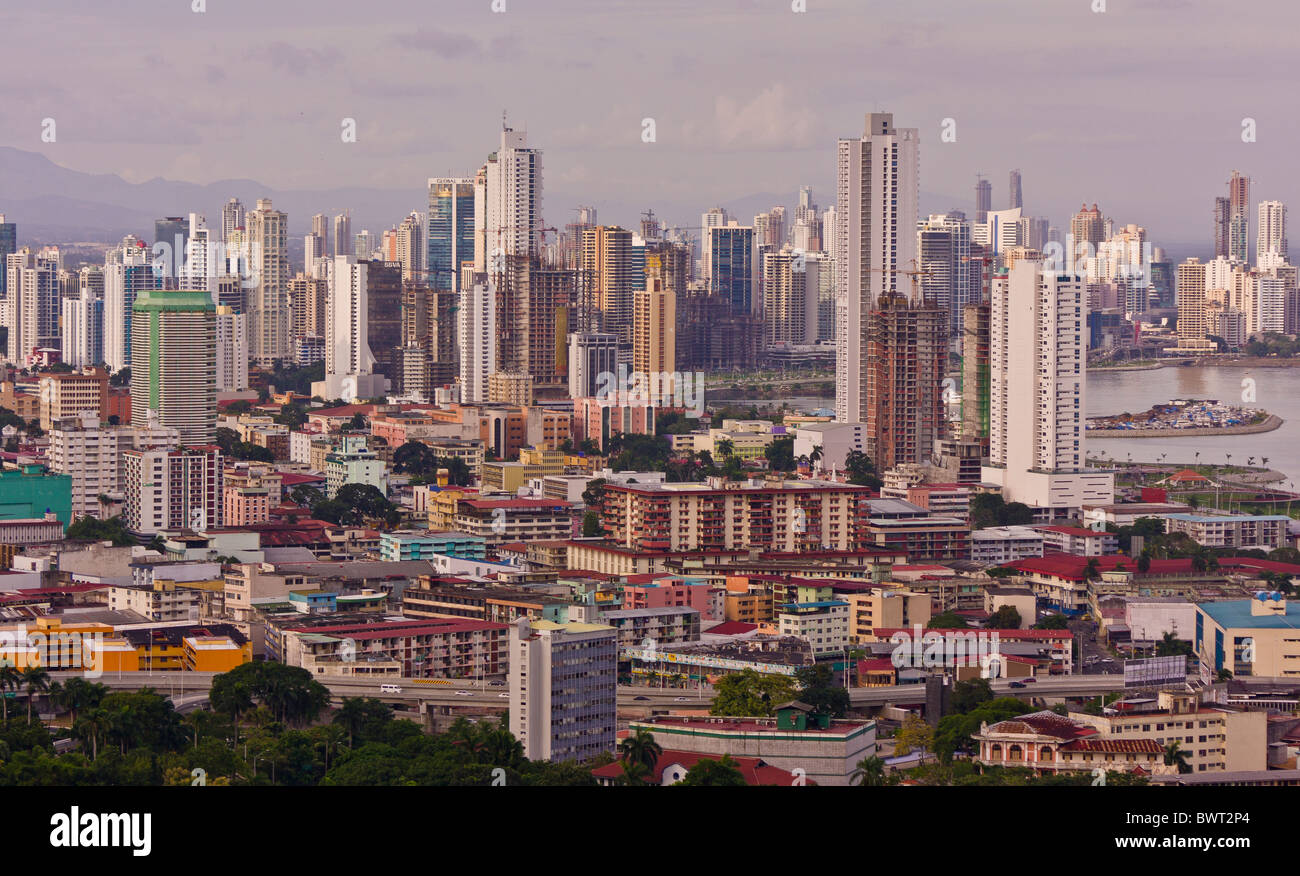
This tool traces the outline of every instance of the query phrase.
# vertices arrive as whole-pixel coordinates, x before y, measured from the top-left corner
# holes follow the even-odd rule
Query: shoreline
[[[1120,372],[1154,370],[1164,368],[1189,367],[1283,368],[1300,368],[1300,357],[1290,359],[1255,359],[1249,358],[1227,359],[1201,358],[1174,358],[1169,361],[1147,362],[1130,366],[1120,365],[1102,365],[1090,366],[1086,369],[1091,372]]]
[[[1276,430],[1286,421],[1274,414],[1270,414],[1262,423],[1236,426],[1192,428],[1184,429],[1137,430],[1121,430],[1107,429],[1085,430],[1086,437],[1103,439],[1112,438],[1173,438],[1196,437],[1219,437],[1229,435],[1257,434]]]

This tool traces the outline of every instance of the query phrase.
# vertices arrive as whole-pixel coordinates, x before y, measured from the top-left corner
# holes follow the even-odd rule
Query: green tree
[[[799,686],[798,699],[812,707],[815,712],[836,718],[843,717],[850,709],[850,699],[848,689],[836,684],[832,668],[826,664],[816,664],[795,670],[795,679]]]
[[[1003,605],[990,616],[986,624],[986,628],[1008,630],[1019,629],[1023,619],[1013,605]]]
[[[878,491],[884,483],[879,477],[875,464],[865,453],[854,449],[847,454],[845,464],[845,470],[848,476],[848,483],[865,486]]]
[[[643,727],[638,727],[618,744],[619,759],[625,763],[629,762],[638,763],[650,770],[654,768],[663,752],[663,747],[656,742],[652,733]]]
[[[1163,752],[1163,761],[1166,766],[1174,766],[1180,774],[1192,773],[1192,767],[1189,762],[1190,752],[1183,750],[1179,741],[1173,740],[1166,745]]]
[[[937,615],[933,616],[927,624],[927,629],[964,629],[969,627],[968,620],[952,611],[948,611]]]
[[[989,680],[982,677],[963,681],[959,681],[954,684],[950,702],[952,710],[956,713],[965,713],[971,711],[980,705],[995,698]]]
[[[710,714],[718,716],[747,717],[773,716],[775,706],[794,700],[797,692],[793,679],[784,676],[762,675],[753,670],[746,669],[723,677],[714,685],[715,695]]]
[[[585,538],[598,537],[604,534],[605,531],[601,523],[600,516],[596,510],[589,510],[584,513],[582,528],[582,533]]]
[[[736,787],[746,785],[745,778],[730,755],[724,754],[720,760],[706,758],[697,762],[676,785],[687,786],[713,786]]]
[[[869,787],[880,787],[886,784],[884,765],[884,760],[874,755],[863,759],[858,762],[850,780],[853,785]]]
[[[784,436],[773,439],[767,446],[764,451],[770,470],[777,472],[789,472],[795,470],[794,445],[794,436]]]
[[[1057,613],[1047,615],[1034,626],[1035,629],[1046,630],[1064,630],[1069,628],[1068,619],[1062,614]]]
[[[27,690],[27,723],[32,724],[32,713],[35,696],[49,690],[51,677],[47,670],[39,666],[30,666],[22,669],[22,684]]]
[[[919,750],[923,758],[926,752],[933,750],[934,746],[934,731],[926,721],[914,715],[909,715],[897,732],[895,738],[895,755],[900,756],[907,755],[914,749]]]

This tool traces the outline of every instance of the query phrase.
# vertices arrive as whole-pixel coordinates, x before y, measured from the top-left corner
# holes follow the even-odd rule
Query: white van
[[[402,688],[398,685],[394,684],[381,684],[380,689],[381,693],[388,693],[399,694],[402,692]]]

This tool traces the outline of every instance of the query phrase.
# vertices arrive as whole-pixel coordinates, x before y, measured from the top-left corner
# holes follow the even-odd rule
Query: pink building
[[[656,407],[642,403],[617,404],[597,397],[574,398],[573,430],[575,444],[589,438],[597,443],[603,451],[608,441],[616,433],[654,435]]]
[[[628,582],[623,589],[622,609],[638,609],[668,607],[688,607],[698,610],[703,620],[721,620],[721,616],[715,616],[716,600],[712,599],[711,585],[698,579],[653,575],[629,576]]]

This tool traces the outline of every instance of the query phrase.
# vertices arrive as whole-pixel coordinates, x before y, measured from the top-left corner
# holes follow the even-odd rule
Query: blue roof
[[[1221,628],[1300,628],[1300,602],[1287,601],[1285,616],[1271,615],[1252,616],[1251,611],[1252,600],[1234,600],[1200,603],[1196,607],[1215,621]]]

